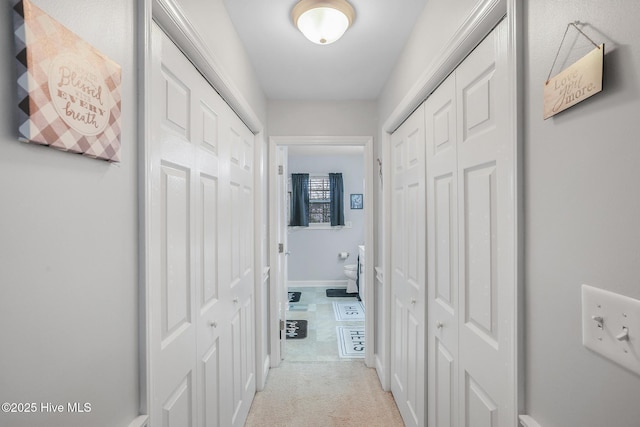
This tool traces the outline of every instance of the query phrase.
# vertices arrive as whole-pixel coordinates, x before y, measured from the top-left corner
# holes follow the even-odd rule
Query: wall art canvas
[[[28,0],[19,0],[14,3],[14,29],[16,48],[18,95],[18,134],[20,141],[46,145],[59,149],[113,162],[120,162],[121,114],[121,67],[33,4]]]

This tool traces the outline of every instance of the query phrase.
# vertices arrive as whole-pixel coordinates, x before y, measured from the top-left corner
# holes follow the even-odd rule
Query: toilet
[[[356,281],[357,275],[357,264],[344,264],[344,273],[348,280],[347,283],[347,288],[346,292],[349,293],[354,293],[354,294],[358,292]]]

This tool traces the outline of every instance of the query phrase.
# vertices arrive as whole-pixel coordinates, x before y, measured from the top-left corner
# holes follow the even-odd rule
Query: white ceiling
[[[308,41],[292,24],[290,13],[297,0],[224,0],[230,17],[247,51],[267,98],[277,100],[371,100],[377,98],[399,55],[416,20],[427,0],[349,0],[357,12],[354,23],[341,39],[331,45],[321,46]]]

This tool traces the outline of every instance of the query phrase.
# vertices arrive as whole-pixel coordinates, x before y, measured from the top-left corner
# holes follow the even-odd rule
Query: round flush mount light
[[[354,21],[355,17],[355,9],[345,0],[300,0],[294,7],[292,11],[292,19],[294,24],[305,36],[309,40],[317,44],[326,45],[334,42],[340,38]]]

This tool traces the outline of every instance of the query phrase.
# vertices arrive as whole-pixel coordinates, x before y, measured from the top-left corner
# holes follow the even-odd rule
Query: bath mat
[[[288,302],[296,302],[300,301],[301,296],[301,292],[288,292]]]
[[[364,326],[336,326],[338,344],[339,354],[341,358],[365,358],[365,330]]]
[[[357,301],[353,302],[342,302],[334,301],[333,304],[334,313],[336,321],[365,321],[364,312],[364,307],[361,302]]]
[[[359,295],[356,293],[348,293],[347,294],[346,289],[327,289],[326,292],[326,296],[329,297],[356,297]]]
[[[307,334],[307,320],[286,320],[286,327],[285,331],[286,335],[286,339],[299,339],[306,338]]]

